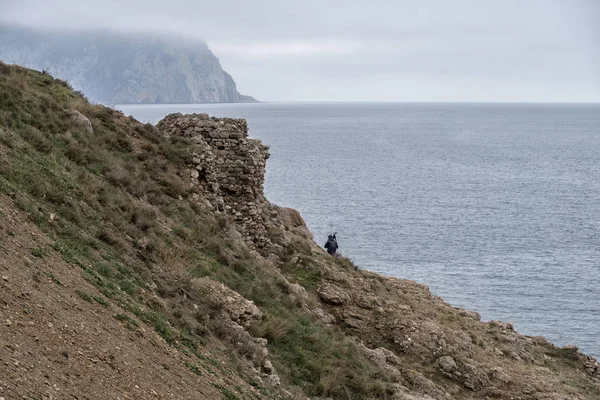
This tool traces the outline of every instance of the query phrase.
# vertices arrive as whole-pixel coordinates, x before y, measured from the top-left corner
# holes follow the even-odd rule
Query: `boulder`
[[[80,112],[76,110],[70,110],[68,113],[74,125],[83,130],[89,134],[93,134],[93,127],[91,121],[84,115]]]
[[[202,287],[208,289],[213,296],[218,299],[224,311],[232,321],[244,327],[248,327],[262,318],[262,313],[258,307],[251,301],[246,299],[236,292],[228,288],[221,283],[206,277],[193,279],[192,284],[198,287]]]
[[[439,368],[444,372],[451,374],[456,371],[457,371],[458,367],[453,357],[449,356],[442,356],[437,359],[436,362]]]
[[[326,284],[319,289],[318,294],[322,301],[327,304],[334,305],[341,305],[349,301],[351,297],[345,291],[338,287],[334,285],[330,284]]]
[[[467,310],[459,308],[458,311],[460,315],[468,317],[473,319],[477,321],[481,321],[481,317],[480,314],[474,311]]]

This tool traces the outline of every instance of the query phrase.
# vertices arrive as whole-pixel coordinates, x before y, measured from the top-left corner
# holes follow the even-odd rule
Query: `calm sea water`
[[[365,269],[422,282],[451,304],[480,312],[485,320],[496,319],[512,322],[521,333],[545,336],[559,345],[574,343],[587,353],[600,357],[600,131],[600,105],[399,104],[241,104],[233,105],[162,105],[117,107],[141,120],[154,123],[170,112],[207,112],[213,115],[247,118],[251,135],[272,146],[265,184],[266,195],[273,203],[298,208],[318,242],[323,245],[329,232],[337,231],[341,252]]]

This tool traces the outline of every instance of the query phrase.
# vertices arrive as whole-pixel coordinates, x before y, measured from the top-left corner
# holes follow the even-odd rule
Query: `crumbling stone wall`
[[[166,135],[173,135],[187,137],[200,146],[202,150],[194,155],[192,164],[189,171],[192,183],[202,195],[197,196],[197,201],[204,201],[234,220],[247,241],[261,247],[267,245],[266,232],[268,223],[265,218],[269,204],[264,197],[264,179],[268,148],[258,140],[249,138],[247,122],[243,119],[223,118],[212,117],[207,114],[184,114],[176,113],[167,116],[156,125]]]

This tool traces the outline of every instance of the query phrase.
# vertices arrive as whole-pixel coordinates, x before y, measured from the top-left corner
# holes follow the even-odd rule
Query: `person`
[[[328,235],[328,239],[324,246],[324,247],[328,253],[329,254],[335,257],[338,246],[336,237],[336,233],[332,234],[334,235]]]

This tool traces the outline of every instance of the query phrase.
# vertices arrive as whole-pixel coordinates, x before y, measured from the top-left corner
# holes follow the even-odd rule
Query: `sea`
[[[600,160],[600,104],[342,103],[263,103],[255,104],[175,105],[121,105],[115,107],[143,122],[155,123],[169,113],[208,113],[212,115],[246,118],[251,136],[270,146],[264,192],[272,203],[299,209],[318,244],[324,245],[329,233],[336,232],[341,253],[361,268],[391,276],[422,282],[451,305],[479,312],[484,320],[510,321],[519,332],[533,336],[542,335],[558,345],[575,344],[584,352],[600,359]]]

